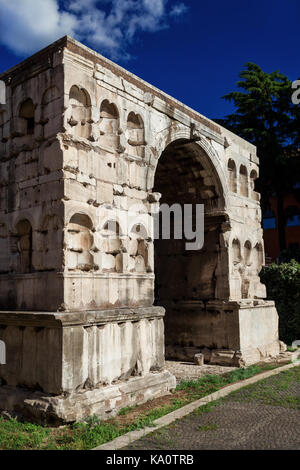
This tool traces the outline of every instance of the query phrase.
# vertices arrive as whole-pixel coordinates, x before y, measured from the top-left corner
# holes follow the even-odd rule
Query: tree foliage
[[[279,337],[288,344],[292,344],[293,341],[300,340],[300,263],[294,260],[290,262],[278,265],[274,264],[268,267],[264,267],[260,274],[261,280],[265,285],[266,283],[268,298],[275,301],[279,317]]]
[[[291,98],[293,92],[292,83],[286,76],[278,72],[266,73],[256,64],[248,62],[245,69],[240,74],[240,79],[237,83],[237,87],[243,91],[234,91],[222,97],[235,105],[236,111],[224,119],[216,120],[222,125],[257,146],[257,150],[260,161],[260,177],[257,184],[257,189],[262,195],[262,201],[263,209],[267,209],[270,196],[276,194],[278,203],[277,207],[280,250],[286,249],[285,236],[285,217],[283,203],[285,194],[293,192],[297,198],[299,189],[294,186],[300,181],[300,153],[298,148],[300,144],[300,107],[293,104]]]

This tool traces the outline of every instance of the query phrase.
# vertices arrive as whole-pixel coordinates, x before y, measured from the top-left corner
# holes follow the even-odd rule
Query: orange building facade
[[[263,220],[264,238],[266,258],[266,262],[276,262],[280,253],[278,228],[277,205],[277,198],[273,196],[270,200],[270,210],[265,212],[263,215]],[[286,225],[285,229],[286,237],[286,248],[300,248],[300,203],[291,193],[285,197],[284,203],[284,207],[286,218]]]

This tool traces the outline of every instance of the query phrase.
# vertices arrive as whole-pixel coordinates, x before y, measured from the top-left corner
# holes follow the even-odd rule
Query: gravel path
[[[172,373],[176,378],[178,383],[182,380],[194,380],[198,378],[208,374],[217,375],[221,375],[232,371],[236,369],[236,367],[228,367],[213,365],[208,365],[198,366],[193,363],[189,362],[166,361],[166,369]]]

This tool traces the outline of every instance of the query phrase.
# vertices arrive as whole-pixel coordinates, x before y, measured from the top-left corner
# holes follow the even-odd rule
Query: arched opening
[[[9,272],[10,258],[9,247],[9,243],[8,232],[7,227],[5,223],[0,223],[0,274],[5,274]]]
[[[250,184],[251,198],[255,200],[259,201],[260,197],[260,195],[256,190],[256,181],[258,177],[256,170],[252,170],[250,174]]]
[[[34,256],[34,262],[35,270],[40,271],[52,271],[60,269],[62,261],[61,256],[61,249],[63,245],[63,233],[62,229],[63,225],[61,219],[56,215],[47,215],[44,219],[41,228],[36,236],[37,244]]]
[[[91,102],[90,97],[87,91],[75,85],[71,87],[69,95],[69,104],[71,107],[71,117],[69,121],[70,126],[73,128],[73,134],[79,137],[86,138],[90,137],[90,133],[91,127],[89,122],[91,118]]]
[[[232,262],[231,269],[231,298],[240,299],[241,297],[242,282],[243,268],[242,262],[243,260],[240,241],[236,238],[232,240],[231,249],[231,258]]]
[[[243,261],[244,261],[243,265],[242,280],[242,298],[248,298],[250,282],[251,275],[252,253],[252,247],[250,241],[247,240],[244,245]]]
[[[123,259],[121,241],[122,233],[121,228],[119,224],[116,220],[108,219],[104,224],[100,231],[101,237],[100,245],[101,257],[101,268],[102,272],[123,272]]]
[[[248,188],[248,175],[247,168],[243,165],[241,165],[240,170],[240,195],[245,196],[243,197],[248,197],[249,193]]]
[[[251,260],[251,245],[250,241],[246,241],[244,247],[244,261],[246,266],[248,266],[250,264]]]
[[[19,117],[24,120],[25,128],[25,134],[28,135],[33,135],[34,133],[35,121],[35,108],[32,100],[30,99],[31,98],[27,99],[21,104],[19,112]]]
[[[59,104],[60,96],[59,91],[56,86],[53,86],[48,89],[45,92],[42,99],[42,123],[44,127],[44,137],[46,138],[52,135],[56,135],[61,129],[61,110]]]
[[[81,214],[74,214],[70,220],[67,229],[67,266],[69,271],[90,271],[94,269],[94,260],[91,251],[93,245],[94,239],[92,231],[93,227],[92,221],[87,215]]]
[[[127,123],[128,142],[129,146],[128,150],[129,154],[136,156],[142,157],[144,154],[144,147],[145,143],[144,132],[144,124],[142,119],[140,115],[133,113],[135,112],[130,112],[128,116]]]
[[[230,191],[237,193],[237,177],[236,166],[234,160],[230,159],[228,162],[228,171],[229,183],[229,187]]]
[[[16,227],[17,235],[17,244],[19,256],[19,261],[18,272],[22,274],[31,273],[33,269],[32,264],[33,243],[32,241],[33,237],[31,223],[27,220],[23,220],[18,223]]]
[[[111,219],[106,222],[105,223],[102,229],[102,235],[105,237],[113,239],[114,238],[119,238],[120,234],[121,236],[121,231],[120,226],[118,222],[112,219]]]
[[[258,276],[262,268],[264,259],[264,256],[262,243],[257,243],[255,246],[253,256],[253,267],[256,275]]]
[[[149,251],[147,240],[148,237],[146,228],[140,223],[134,225],[131,229],[129,234],[130,254],[130,263],[132,267],[131,271],[136,272],[142,273],[147,271]]]
[[[119,113],[117,108],[115,104],[111,103],[107,100],[104,100],[101,105],[100,112],[100,140],[102,144],[109,148],[116,150],[119,146],[120,141],[119,130]]]
[[[6,363],[6,346],[4,341],[0,340],[0,365],[5,365]]]
[[[234,266],[238,265],[241,261],[242,260],[241,253],[241,249],[239,240],[235,239],[234,239],[232,243],[232,259]]]
[[[165,322],[166,357],[170,359],[182,358],[179,352],[189,347],[213,346],[213,339],[204,333],[200,333],[202,321],[207,313],[205,303],[228,297],[228,286],[223,282],[220,267],[223,261],[227,263],[228,252],[223,243],[223,223],[228,219],[224,210],[224,202],[222,186],[216,171],[208,155],[198,144],[182,139],[174,142],[167,146],[161,156],[157,166],[153,191],[161,194],[161,209],[176,204],[174,215],[175,227],[170,229],[170,239],[164,239],[162,231],[156,228],[156,233],[160,235],[155,241],[155,253],[154,257],[155,275],[155,304],[166,308]],[[186,226],[183,222],[187,209],[187,205],[192,208],[192,216],[186,219],[189,228],[198,233],[204,229],[204,243],[202,249],[187,249]],[[204,228],[201,220],[197,218],[196,205],[204,205]],[[160,226],[166,224],[165,210],[160,217]]]
[[[7,113],[5,110],[1,110],[0,108],[0,144],[3,143],[5,143],[7,140],[5,130],[5,125],[7,121]]]

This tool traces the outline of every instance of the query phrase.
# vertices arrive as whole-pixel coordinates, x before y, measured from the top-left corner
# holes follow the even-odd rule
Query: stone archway
[[[171,240],[159,238],[155,243],[155,304],[166,308],[165,324],[166,358],[181,359],[190,358],[190,354],[196,348],[215,347],[212,329],[207,327],[210,321],[207,315],[206,306],[207,302],[229,298],[229,284],[224,281],[224,274],[228,261],[228,251],[223,236],[228,218],[225,208],[225,193],[213,163],[205,150],[197,143],[187,139],[178,139],[167,146],[160,157],[156,169],[154,185],[154,192],[162,193],[160,203],[169,205],[180,204],[183,215],[184,204],[190,204],[195,208],[196,204],[204,204],[204,244],[201,250],[186,250],[186,239],[175,239],[171,229]],[[195,210],[193,210],[193,229],[195,229]],[[203,329],[203,321],[207,326]]]

